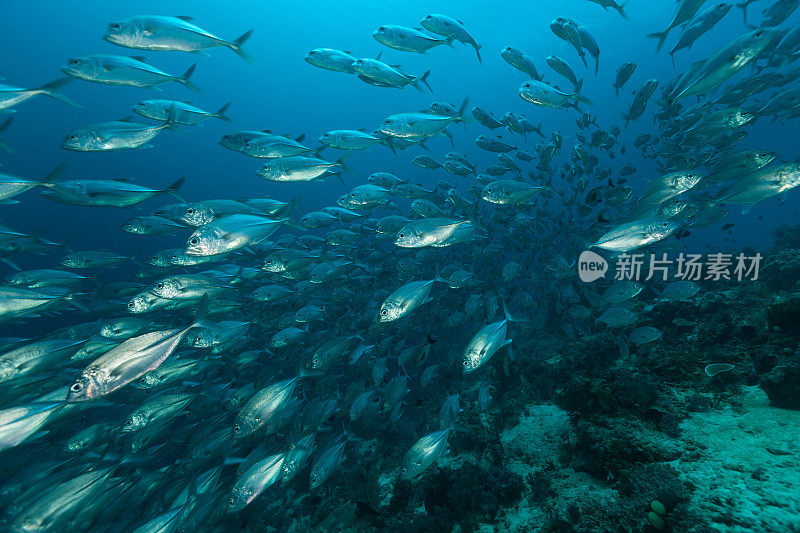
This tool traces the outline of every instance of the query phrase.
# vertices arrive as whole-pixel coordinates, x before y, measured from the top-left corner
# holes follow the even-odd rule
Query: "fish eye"
[[[199,239],[196,237],[194,237],[188,242],[192,245],[196,245],[199,243]]]
[[[231,498],[230,500],[229,498],[228,504],[231,508],[232,507],[235,505],[235,502],[233,498]]]
[[[381,315],[384,316],[388,315],[388,311],[386,309],[382,309],[380,312]]]
[[[69,64],[76,65],[80,63],[81,62],[77,59],[70,59],[69,62]]]
[[[464,365],[462,366],[466,366],[468,365],[468,361],[464,360],[462,364]]]
[[[196,338],[196,342],[201,342],[202,340],[202,336],[200,335],[199,334]]]
[[[400,238],[404,238],[405,236],[405,234],[401,232],[401,233],[398,234],[399,239]]]
[[[114,30],[118,30],[121,29],[121,25],[118,23],[111,23],[110,25],[110,29]]]
[[[385,27],[383,26],[382,25],[379,29],[379,31],[385,31]]]
[[[127,305],[128,308],[130,309],[134,308],[135,305],[134,302],[129,302]]]
[[[73,134],[70,134],[69,137],[69,139],[73,140],[77,139],[77,136]]]
[[[192,208],[188,208],[187,211],[187,215],[191,215],[194,214],[195,210]]]
[[[265,259],[265,264],[272,264],[272,260],[271,259],[267,259],[266,261]]]
[[[241,428],[240,425],[237,424],[233,426],[233,431],[236,432],[240,432]]]
[[[81,391],[83,388],[83,384],[80,382],[75,382],[70,388],[71,391],[76,393]]]

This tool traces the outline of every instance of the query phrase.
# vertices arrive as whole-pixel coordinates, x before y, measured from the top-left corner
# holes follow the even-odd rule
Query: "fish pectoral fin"
[[[149,359],[142,357],[136,357],[125,362],[119,365],[111,371],[105,383],[112,383],[116,381],[132,375],[135,376],[143,374],[145,372],[149,362]]]

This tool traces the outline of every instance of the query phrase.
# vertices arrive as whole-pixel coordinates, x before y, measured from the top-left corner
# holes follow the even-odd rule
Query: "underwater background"
[[[2,192],[0,320],[0,529],[10,531],[789,531],[799,530],[800,408],[798,196],[799,52],[797,2],[757,0],[735,5],[688,49],[668,53],[692,21],[721,2],[654,0],[605,9],[593,0],[520,2],[344,1],[65,3],[6,0],[1,25],[0,87],[36,88],[61,77],[68,59],[95,53],[134,57],[176,76],[197,64],[190,80],[201,92],[171,81],[155,89],[74,79],[57,90],[81,107],[41,96],[0,113],[1,139],[14,151],[0,152],[0,189],[18,177],[38,181],[65,162],[58,179],[17,194]],[[689,253],[763,255],[758,277],[700,280],[690,286],[671,279],[579,279],[578,256],[590,248],[611,265],[627,254]],[[144,147],[96,152],[64,149],[65,136],[85,126],[124,118],[158,127],[131,109],[148,98],[186,102],[212,113],[230,101],[226,117],[162,130]],[[276,224],[268,230],[224,226],[228,211],[208,222],[246,240],[202,265],[152,264],[158,251],[187,248],[201,226],[179,219],[188,206],[219,198],[246,203],[260,197],[286,202],[274,212],[250,206],[246,224]],[[222,45],[200,53],[125,48],[102,38],[112,22],[147,14],[194,17],[191,22],[228,42],[253,29],[244,46],[252,64]],[[278,159],[251,157],[220,145],[224,134],[265,130],[303,144],[299,156],[340,163],[307,181],[263,179],[256,171]],[[423,54],[386,47],[372,35],[382,24],[418,28],[423,17],[437,12],[457,19],[480,46],[440,43]],[[316,47],[379,60],[411,77],[430,71],[426,86],[382,87],[349,73],[320,69],[303,59]],[[129,207],[91,206],[93,195],[55,202],[45,193],[73,180],[122,180],[160,192]],[[97,397],[76,398],[68,393],[107,352],[139,365],[123,385]],[[535,106],[519,92],[530,77],[499,54],[509,45],[525,51],[548,86],[567,96],[562,103]],[[388,116],[427,111],[432,102],[448,102],[456,114],[425,113],[446,125],[435,131],[400,135],[384,125]],[[550,28],[559,17],[590,33],[599,45],[598,73],[590,53],[585,67],[574,47]],[[319,137],[330,130],[382,130],[367,150],[320,149]],[[179,227],[164,234],[140,235],[121,229],[126,222],[178,202],[166,219]],[[518,134],[508,123],[491,130],[472,114],[476,106],[500,119],[510,111],[542,129]],[[770,39],[734,73],[724,70],[754,43],[740,39],[761,29]],[[625,123],[636,93],[651,78],[659,81],[641,116]],[[582,83],[578,90],[544,60],[552,54],[566,60]],[[629,228],[631,220],[672,224],[668,236]],[[689,10],[658,53],[652,35]],[[493,198],[487,186],[505,180],[521,201]],[[460,152],[465,175],[442,169],[447,152]],[[412,228],[437,241],[407,245],[395,240]],[[772,154],[762,169],[737,163],[755,151]],[[258,412],[250,435],[234,435],[246,410]],[[478,135],[494,136],[511,150],[486,150],[475,143]],[[172,277],[182,295],[162,298],[155,285]],[[342,196],[370,182],[367,202],[350,203]],[[637,66],[616,96],[617,71],[624,62]],[[120,257],[81,264],[83,251],[111,252]],[[314,222],[302,217],[336,205],[346,210]],[[684,97],[687,80],[705,83],[714,74],[717,83]],[[713,118],[730,109],[746,117],[741,126]],[[660,208],[677,197],[684,211],[668,218]],[[130,302],[144,293],[151,308],[132,310]],[[440,169],[411,164],[419,156],[431,156]],[[145,415],[137,430],[124,427],[131,415]],[[384,321],[379,310],[393,306],[401,316]],[[264,267],[270,257],[287,263],[278,271]],[[504,152],[517,164],[493,169]],[[271,341],[282,332],[292,337],[286,346]],[[42,268],[79,274],[73,280]],[[185,176],[178,191],[161,191]]]

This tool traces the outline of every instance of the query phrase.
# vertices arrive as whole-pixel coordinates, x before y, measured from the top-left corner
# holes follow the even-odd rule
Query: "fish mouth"
[[[121,45],[125,43],[121,36],[116,34],[110,33],[105,33],[102,38],[107,41],[112,43]]]
[[[199,245],[195,245],[197,246],[188,246],[186,249],[186,254],[192,256],[202,256],[206,255],[203,250]]]
[[[76,151],[83,151],[83,150],[75,141],[69,140],[68,139],[63,142],[62,147],[69,150]]]

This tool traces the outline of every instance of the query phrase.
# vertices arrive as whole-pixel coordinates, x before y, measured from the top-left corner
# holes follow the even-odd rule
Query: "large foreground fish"
[[[197,53],[214,47],[228,47],[250,63],[254,60],[244,51],[242,47],[252,34],[252,29],[246,32],[238,38],[232,41],[222,39],[199,27],[192,23],[193,17],[185,17],[149,15],[142,15],[128,18],[110,23],[104,38],[110,42],[129,48],[152,50],[184,51]]]

